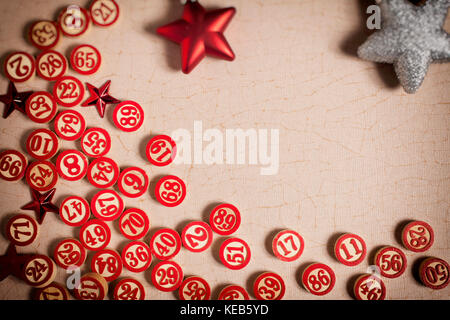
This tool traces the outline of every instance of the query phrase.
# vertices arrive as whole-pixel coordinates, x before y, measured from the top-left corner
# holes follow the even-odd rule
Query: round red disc
[[[370,274],[364,274],[359,277],[356,281],[353,289],[356,300],[384,300],[386,296],[386,288],[383,281],[380,278]]]
[[[85,90],[83,85],[80,80],[72,76],[63,76],[56,81],[53,88],[53,95],[58,104],[64,107],[73,107],[79,104],[83,99]]]
[[[183,280],[183,272],[180,266],[176,262],[172,261],[160,261],[153,269],[151,275],[153,285],[159,290],[165,292],[173,291],[177,289],[181,284]]]
[[[239,210],[234,206],[230,204],[220,204],[214,208],[210,215],[209,221],[211,226],[212,230],[220,235],[230,235],[234,233],[239,227],[241,222],[241,216]]]
[[[169,165],[174,159],[176,155],[176,143],[169,136],[165,135],[158,135],[150,139],[146,147],[146,154],[148,161],[154,165],[161,167]]]
[[[66,224],[73,227],[78,227],[86,223],[90,216],[90,210],[89,205],[87,201],[81,197],[77,196],[69,196],[63,200],[59,209],[59,214],[62,221]]]
[[[250,298],[247,292],[243,287],[235,285],[230,285],[228,286],[227,286],[223,289],[222,290],[219,295],[218,300],[250,300]]]
[[[116,106],[114,110],[113,117],[113,121],[116,127],[121,130],[127,132],[133,132],[138,130],[142,126],[144,119],[144,112],[141,106],[137,103],[133,101],[123,101]]]
[[[89,273],[84,275],[80,278],[80,282],[78,287],[74,289],[74,297],[79,300],[104,300],[107,294],[108,288],[108,284],[104,278],[100,275],[95,273]]]
[[[56,165],[59,174],[63,179],[71,181],[77,181],[83,179],[87,172],[88,168],[88,161],[84,154],[76,150],[67,150],[60,153],[57,158]]]
[[[206,280],[200,277],[194,276],[185,278],[179,288],[179,296],[181,300],[209,300],[211,296],[211,290],[209,285]]]
[[[254,292],[255,297],[259,300],[281,300],[285,293],[285,284],[282,278],[278,274],[271,272],[265,272],[260,275],[256,279],[253,286]]]
[[[179,234],[174,230],[167,228],[162,228],[155,232],[150,241],[150,247],[152,252],[157,259],[162,260],[168,260],[176,256],[179,252],[181,248],[181,238]]]
[[[143,238],[147,233],[150,227],[150,222],[148,217],[146,213],[142,210],[135,208],[130,208],[125,211],[120,218],[119,223],[119,227],[122,234],[127,238],[131,240],[137,240]]]
[[[13,82],[24,82],[30,79],[34,75],[36,67],[34,58],[29,54],[21,51],[11,53],[5,60],[4,65],[4,72],[8,79]]]
[[[46,160],[51,158],[57,153],[59,146],[59,142],[58,138],[55,133],[47,129],[37,129],[32,132],[28,137],[26,143],[26,148],[28,153],[34,158],[38,160]]]
[[[88,156],[96,158],[97,157],[101,157],[107,154],[111,147],[111,139],[109,133],[105,129],[99,128],[92,128],[85,131],[81,139],[81,147],[84,153]]]
[[[403,228],[402,235],[402,242],[405,247],[410,250],[414,252],[423,252],[428,250],[432,245],[434,241],[434,232],[431,226],[425,222],[421,221],[414,221],[409,223]]]
[[[124,207],[124,203],[122,199],[118,193],[113,190],[102,190],[97,193],[96,194],[91,201],[91,209],[93,214],[99,219],[103,221],[112,221],[118,218],[122,214]]]
[[[69,293],[65,287],[64,287],[60,284],[56,282],[52,282],[47,286],[43,288],[38,288],[34,295],[34,299],[39,300],[69,300]]]
[[[110,229],[106,223],[98,219],[92,219],[86,223],[82,226],[80,231],[79,238],[84,247],[89,250],[96,251],[104,249],[109,244],[111,237],[111,233]]]
[[[113,0],[94,0],[91,4],[89,10],[92,21],[95,25],[103,27],[107,27],[113,24],[118,20],[120,11],[117,3]]]
[[[97,251],[93,257],[91,261],[91,270],[96,273],[100,275],[107,281],[113,281],[119,277],[121,273],[123,268],[121,256],[115,250],[107,249],[102,249],[104,250]]]
[[[355,266],[359,264],[363,261],[366,256],[367,251],[365,242],[359,235],[353,234],[348,233],[343,235],[338,238],[335,244],[334,249],[335,255],[339,262],[347,266]]]
[[[22,268],[22,278],[27,285],[39,288],[45,287],[51,283],[52,283],[56,276],[56,266],[52,259],[44,255],[33,255],[25,262]]]
[[[28,167],[25,175],[28,185],[35,190],[43,192],[52,189],[56,184],[58,180],[58,173],[56,167],[49,161],[46,160],[42,161],[36,161],[30,164]]]
[[[379,267],[381,275],[388,278],[396,278],[402,275],[406,269],[407,263],[407,259],[404,253],[400,249],[388,246],[381,249],[376,253],[375,258],[375,264]]]
[[[105,157],[101,157],[93,160],[88,168],[87,177],[89,181],[94,187],[101,188],[108,188],[113,186],[117,182],[119,175],[119,168],[115,161],[109,158]]]
[[[61,11],[58,17],[58,25],[62,33],[66,36],[71,37],[75,37],[80,36],[86,32],[89,26],[89,15],[87,11],[83,8],[76,6],[70,6],[61,10]]]
[[[309,292],[315,295],[322,296],[330,292],[333,288],[335,284],[336,279],[335,274],[332,269],[328,266],[324,264],[320,263],[313,263],[306,268],[303,272],[301,277],[304,288]]]
[[[184,182],[179,178],[173,175],[169,175],[162,178],[158,181],[155,190],[155,196],[158,201],[163,205],[167,207],[174,207],[182,203],[186,195],[186,186]]]
[[[419,268],[420,279],[424,285],[432,289],[443,289],[449,284],[450,280],[450,269],[449,264],[445,261],[438,258],[431,257],[424,260],[421,264]]]
[[[120,280],[117,284],[114,289],[113,298],[115,300],[145,300],[145,290],[143,286],[139,281],[132,278],[125,278]]]
[[[129,271],[137,273],[145,271],[150,266],[152,259],[150,248],[149,249],[148,245],[141,241],[132,241],[123,249],[122,254],[122,259],[125,266]]]
[[[85,75],[89,75],[93,74],[98,71],[102,61],[100,52],[93,45],[84,44],[76,47],[72,50],[70,58],[72,68],[80,74]]]
[[[28,117],[33,121],[37,123],[47,123],[51,121],[55,116],[57,112],[57,104],[53,96],[49,93],[45,91],[39,91],[33,93],[27,100],[25,110]]]
[[[7,181],[17,181],[21,179],[25,174],[28,162],[24,155],[18,151],[14,150],[6,150],[0,153],[0,178]]]
[[[60,32],[58,28],[56,23],[52,21],[47,21],[38,21],[32,24],[29,30],[28,34],[30,42],[36,47],[40,50],[46,50],[52,48],[58,44],[60,37]]]
[[[118,181],[118,187],[121,193],[126,196],[132,198],[136,198],[142,196],[146,191],[148,189],[149,181],[148,177],[146,173],[143,169],[136,167],[129,167],[121,172]]]
[[[63,76],[64,76],[67,70],[67,61],[65,57],[60,53],[56,51],[52,50],[48,50],[41,52],[38,56],[36,60],[36,66],[37,74],[42,78],[48,81],[54,81]]]
[[[238,238],[229,238],[223,242],[220,248],[220,258],[223,264],[228,268],[234,270],[239,270],[247,266],[250,261],[251,257],[251,253],[250,248],[247,243],[243,240]]]
[[[6,235],[9,241],[13,244],[17,246],[26,246],[32,243],[36,238],[38,234],[39,228],[37,223],[35,219],[27,215],[23,214],[18,214],[10,218],[6,226]]]
[[[213,238],[212,230],[210,226],[204,222],[200,221],[194,221],[196,222],[191,222],[185,226],[182,232],[181,237],[183,245],[186,249],[192,252],[200,252],[204,251],[209,248],[212,242]]]
[[[59,242],[54,251],[54,255],[53,256],[55,261],[58,266],[64,269],[68,269],[70,267],[81,267],[85,261],[86,257],[86,250],[78,240],[69,238],[71,239],[66,239]]]
[[[297,260],[302,254],[304,249],[304,241],[302,237],[296,232],[292,230],[283,230],[277,234],[274,238],[272,242],[272,249],[275,256],[281,260],[289,262]]]
[[[60,112],[57,116],[54,123],[54,128],[57,135],[61,138],[68,141],[74,141],[80,138],[83,134],[85,130],[86,126],[85,120],[83,116],[79,112],[72,110],[65,110],[67,111]]]

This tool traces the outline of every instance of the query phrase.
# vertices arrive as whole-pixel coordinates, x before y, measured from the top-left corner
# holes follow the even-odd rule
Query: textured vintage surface
[[[84,114],[89,126],[101,126],[109,130],[113,140],[110,154],[121,166],[138,165],[145,169],[152,179],[168,172],[179,176],[187,182],[188,194],[183,204],[175,208],[165,208],[153,200],[149,192],[138,200],[126,199],[126,207],[139,207],[149,213],[152,226],[150,234],[162,226],[180,229],[187,221],[205,219],[213,204],[224,201],[234,203],[242,212],[242,225],[235,235],[247,240],[252,250],[252,260],[245,269],[238,271],[227,270],[218,260],[218,248],[222,240],[216,234],[211,248],[201,254],[183,250],[175,259],[183,268],[186,275],[201,275],[211,284],[214,299],[224,284],[235,283],[250,289],[257,273],[271,271],[281,274],[287,284],[286,299],[315,299],[299,285],[299,274],[309,262],[319,261],[330,265],[337,274],[336,287],[323,299],[350,299],[349,283],[372,263],[368,258],[358,267],[347,267],[338,263],[330,253],[333,239],[342,232],[355,232],[366,240],[371,258],[375,249],[382,245],[401,246],[395,232],[403,221],[421,218],[432,225],[436,234],[435,244],[426,254],[450,260],[449,215],[450,201],[450,64],[432,65],[421,89],[414,95],[405,94],[396,80],[392,66],[367,63],[355,57],[356,49],[367,37],[365,9],[372,1],[342,0],[284,0],[234,1],[203,0],[206,9],[234,5],[238,11],[225,34],[238,57],[233,63],[206,58],[188,77],[180,72],[179,47],[155,35],[156,27],[179,17],[182,10],[178,0],[121,0],[121,20],[109,29],[91,28],[89,33],[77,39],[63,39],[57,50],[67,54],[74,45],[82,43],[95,44],[100,50],[105,62],[95,76],[79,78],[98,86],[112,79],[111,94],[120,99],[135,99],[145,108],[146,120],[138,133],[124,133],[113,127],[111,107],[102,121],[94,108],[75,108]],[[192,131],[194,120],[203,120],[203,128],[280,129],[280,168],[277,175],[261,176],[257,165],[174,165],[157,169],[145,160],[144,146],[151,135],[182,128]],[[0,50],[3,57],[8,51],[21,49],[33,54],[38,52],[23,38],[25,27],[35,19],[52,19],[68,1],[34,0],[0,0]],[[386,280],[388,299],[449,299],[450,287],[439,291],[428,290],[414,279],[413,270],[418,260],[426,255],[406,251],[409,267],[400,279]],[[293,228],[305,238],[305,252],[298,261],[288,263],[277,260],[267,249],[274,232],[284,228]],[[25,152],[24,141],[31,129],[48,126],[33,123],[17,111],[6,120],[0,119],[0,149],[13,148]],[[18,251],[50,254],[57,240],[76,235],[78,230],[64,225],[55,214],[48,213],[37,242]],[[25,182],[12,183],[0,181],[1,225],[31,199]],[[13,276],[0,283],[0,299],[27,299],[32,290]],[[59,180],[55,199],[59,205],[65,196],[75,193],[90,198],[96,190],[86,181],[72,183]],[[158,292],[151,284],[149,271],[134,276],[145,284],[148,299],[175,299],[175,294]],[[39,90],[52,88],[49,83],[37,78],[17,88]],[[110,247],[120,249],[128,242],[111,222],[114,236]],[[5,253],[8,243],[3,234],[0,238],[0,253]],[[59,268],[57,280],[63,283],[67,274]],[[1,92],[6,91],[7,81],[3,76],[0,80]],[[63,149],[74,147],[75,143],[63,142]],[[85,7],[86,0],[73,2]]]

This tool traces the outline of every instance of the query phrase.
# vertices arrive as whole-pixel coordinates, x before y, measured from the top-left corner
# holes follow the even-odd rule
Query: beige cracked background
[[[334,290],[320,299],[352,299],[349,293],[354,277],[366,271],[376,248],[383,245],[401,246],[395,232],[403,221],[418,219],[428,222],[434,229],[436,236],[434,246],[423,255],[406,251],[408,267],[404,275],[397,279],[385,279],[388,299],[449,299],[450,287],[433,292],[415,280],[413,269],[423,256],[436,256],[449,261],[450,153],[450,64],[436,64],[431,66],[421,89],[414,95],[406,95],[398,84],[392,66],[375,64],[358,59],[354,53],[370,32],[365,27],[365,10],[371,1],[345,0],[229,0],[202,0],[206,9],[233,5],[238,11],[225,34],[237,57],[233,63],[207,58],[189,75],[181,74],[179,47],[155,35],[156,27],[180,17],[182,8],[178,0],[121,0],[121,20],[108,30],[92,26],[88,34],[76,39],[64,38],[56,49],[67,55],[72,46],[83,43],[95,44],[103,56],[102,68],[93,77],[77,76],[98,86],[112,79],[111,94],[120,99],[138,101],[145,108],[145,121],[138,133],[123,133],[112,124],[112,107],[108,107],[106,118],[100,119],[95,108],[75,108],[83,113],[89,126],[103,126],[112,135],[112,148],[109,154],[121,167],[136,165],[144,168],[152,179],[163,174],[176,174],[187,183],[188,194],[181,206],[167,209],[153,200],[149,192],[137,200],[124,198],[127,207],[141,208],[149,214],[152,234],[159,227],[181,228],[188,220],[205,220],[213,203],[229,202],[237,206],[242,214],[242,225],[235,234],[249,243],[253,254],[250,264],[242,270],[231,271],[218,262],[218,248],[223,239],[215,234],[212,247],[203,253],[191,253],[184,249],[174,260],[180,263],[186,275],[201,275],[210,283],[214,299],[225,284],[234,283],[251,290],[256,275],[264,270],[281,274],[286,284],[286,299],[317,299],[299,284],[299,275],[307,263],[316,261],[328,264],[336,272],[337,280]],[[150,136],[159,133],[167,134],[180,127],[192,131],[195,120],[202,120],[204,129],[280,129],[280,168],[277,175],[261,176],[257,165],[172,165],[160,168],[150,165],[144,156],[144,147]],[[87,5],[87,1],[37,0],[0,0],[0,53],[4,55],[11,50],[23,50],[33,54],[39,53],[24,38],[25,27],[35,19],[54,19],[60,9],[70,4]],[[365,238],[369,251],[368,257],[358,267],[347,267],[339,263],[330,253],[335,237],[344,232],[354,232]],[[79,229],[66,226],[56,214],[48,213],[38,239],[32,244],[17,251],[51,255],[57,241],[77,234]],[[267,248],[274,231],[291,227],[304,237],[306,249],[300,259],[289,263],[278,260]],[[12,148],[25,152],[24,141],[31,129],[50,127],[34,123],[16,111],[6,120],[0,119],[0,149]],[[14,183],[0,181],[1,225],[31,199],[25,181]],[[55,198],[58,205],[65,197],[74,193],[91,198],[96,191],[86,180],[72,183],[59,179]],[[11,276],[0,283],[0,299],[28,299],[32,288]],[[150,269],[140,274],[123,271],[139,280],[146,286],[146,299],[174,299],[178,294],[158,292],[150,282]],[[18,90],[51,89],[50,83],[37,78],[24,84],[18,84]],[[110,222],[113,234],[110,247],[120,249],[128,242]],[[3,233],[0,237],[0,255],[6,251],[8,243]],[[0,92],[6,92],[7,79],[0,77]],[[64,282],[67,274],[58,268],[57,281]],[[61,149],[80,147],[75,143],[64,141]],[[450,29],[450,18],[445,26]]]

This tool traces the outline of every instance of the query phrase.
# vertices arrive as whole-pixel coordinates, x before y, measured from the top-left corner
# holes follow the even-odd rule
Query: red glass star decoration
[[[12,244],[10,244],[7,250],[5,255],[0,256],[0,282],[6,278],[10,275],[14,275],[18,278],[22,278],[21,271],[24,265],[28,259],[34,255],[30,254],[17,254],[16,247]]]
[[[86,82],[90,95],[89,99],[85,101],[82,105],[83,107],[90,106],[96,106],[97,110],[102,118],[104,117],[105,109],[107,104],[114,104],[122,102],[113,97],[109,93],[109,89],[111,81],[109,79],[104,85],[99,88],[94,87],[94,86]]]
[[[206,55],[212,56],[230,61],[234,60],[235,56],[223,33],[237,10],[232,7],[214,10],[208,12],[197,2],[188,1],[184,7],[182,19],[173,22],[157,29],[159,34],[181,45],[182,71],[187,74],[193,70]]]
[[[0,101],[5,104],[5,108],[3,114],[3,118],[7,118],[14,110],[17,110],[25,114],[26,114],[25,109],[26,102],[29,97],[33,94],[33,91],[18,92],[13,82],[9,81],[8,90],[6,94],[0,96]]]
[[[26,210],[31,210],[35,211],[36,219],[40,225],[43,221],[47,212],[59,213],[59,208],[51,202],[53,197],[56,189],[54,188],[44,193],[41,193],[31,188],[32,199],[34,199],[29,203],[21,207],[21,209]]]

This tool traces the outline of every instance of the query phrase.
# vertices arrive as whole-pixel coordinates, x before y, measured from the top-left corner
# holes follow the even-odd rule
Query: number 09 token
[[[73,227],[78,227],[84,224],[89,218],[90,214],[90,210],[88,202],[84,199],[78,196],[70,196],[65,198],[62,203],[60,207],[60,212],[59,212],[61,220],[66,224]]]
[[[213,238],[212,230],[210,226],[204,222],[200,221],[194,221],[196,222],[191,222],[185,226],[182,232],[181,237],[184,247],[188,250],[192,252],[200,252],[204,251],[209,248],[212,242]]]
[[[125,278],[120,280],[118,284],[115,286],[113,296],[114,300],[145,300],[145,290],[142,284],[138,281],[132,278]]]
[[[449,284],[450,280],[450,268],[449,264],[445,261],[438,258],[431,257],[424,260],[421,264],[419,268],[420,279],[424,285],[432,289],[443,289]]]
[[[22,51],[18,51],[11,54],[7,57],[4,63],[4,67],[5,75],[13,82],[24,82],[30,79],[34,74],[36,68],[34,59],[31,55],[27,53]]]
[[[165,292],[173,291],[179,288],[183,280],[183,272],[180,266],[176,262],[172,261],[162,261],[157,264],[153,269],[151,275],[153,285],[159,290]]]
[[[106,280],[100,275],[96,273],[89,273],[82,276],[79,283],[78,287],[74,289],[74,295],[76,299],[83,300],[104,300],[107,294],[108,290],[108,284]]]
[[[335,274],[332,269],[328,266],[324,264],[320,263],[313,263],[307,267],[303,272],[301,277],[302,283],[305,289],[309,292],[315,295],[320,296],[324,295],[330,292],[333,288],[335,284],[336,279]]]
[[[84,247],[89,250],[96,251],[104,249],[109,243],[111,238],[111,232],[109,227],[102,221],[98,219],[94,219],[89,221],[81,227],[80,234],[79,238]]]
[[[219,293],[218,301],[219,300],[250,300],[250,298],[247,292],[243,287],[235,285],[230,285],[226,287]]]
[[[40,91],[32,94],[27,100],[25,109],[26,113],[31,120],[37,123],[47,123],[51,121],[55,116],[57,112],[57,104],[54,98],[50,93],[44,91]]]
[[[83,116],[79,112],[72,110],[67,110],[58,114],[55,120],[54,124],[54,128],[57,135],[61,138],[68,141],[73,141],[79,139],[83,134],[86,128],[86,124]]]
[[[355,266],[361,263],[364,259],[367,251],[365,242],[359,235],[353,234],[348,233],[343,235],[338,238],[335,244],[334,250],[336,258],[343,264],[347,266]]]
[[[136,198],[141,196],[145,193],[148,188],[149,183],[149,179],[146,173],[143,169],[136,167],[129,167],[121,172],[118,181],[118,187],[121,193],[126,196],[132,198]]]
[[[66,107],[73,107],[80,103],[83,99],[85,90],[83,85],[80,80],[74,77],[70,76],[65,76],[58,79],[54,85],[53,90],[53,95],[59,105]]]
[[[434,232],[431,226],[425,222],[421,221],[414,221],[409,223],[403,228],[402,235],[402,241],[404,246],[408,249],[414,252],[423,252],[429,249],[432,245],[434,241]]]
[[[230,238],[223,242],[220,248],[220,258],[223,264],[228,268],[234,270],[238,270],[243,268],[249,264],[251,257],[251,253],[250,248],[246,242],[241,239],[237,238]]]
[[[176,256],[179,252],[181,248],[181,238],[179,234],[174,230],[168,228],[164,228],[159,230],[155,233],[151,239],[150,243],[150,247],[152,252],[157,259],[162,260],[168,260]]]
[[[255,297],[259,300],[281,300],[285,293],[285,284],[282,278],[278,274],[271,272],[264,272],[255,279],[254,286],[253,285]]]
[[[182,283],[179,288],[179,296],[181,300],[209,300],[211,296],[211,290],[209,285],[206,280],[200,277],[192,276],[185,279]]]
[[[174,207],[182,203],[186,195],[186,186],[184,182],[179,178],[173,175],[169,175],[164,177],[159,180],[155,188],[155,196],[159,202],[163,205],[167,207]]]
[[[76,150],[66,150],[59,154],[57,159],[56,164],[59,174],[63,179],[71,181],[77,181],[82,179],[86,175],[88,168],[88,161],[86,157],[80,152]]]
[[[15,150],[4,150],[0,155],[0,178],[7,181],[16,181],[21,179],[25,174],[27,166],[27,160],[23,154]]]
[[[407,263],[407,259],[404,253],[400,249],[388,246],[381,249],[376,253],[375,258],[375,265],[379,267],[381,275],[388,278],[396,278],[402,275],[406,269]]]
[[[35,219],[27,215],[23,214],[18,214],[9,219],[6,228],[6,235],[11,243],[17,246],[26,246],[32,243],[36,239],[39,230],[38,225]]]
[[[148,143],[146,147],[146,154],[147,158],[153,165],[160,166],[165,166],[171,163],[174,159],[176,155],[176,144],[169,136],[165,135],[159,135],[152,138]]]
[[[98,71],[101,64],[101,55],[97,48],[91,45],[85,44],[75,47],[71,54],[70,59],[71,65],[74,70],[80,74],[85,75],[89,75],[93,74]]]
[[[386,296],[386,288],[383,281],[378,277],[371,274],[364,274],[357,278],[355,282],[353,290],[356,300],[384,300]]]
[[[123,235],[127,238],[131,240],[137,240],[143,238],[147,233],[150,227],[150,223],[147,214],[142,210],[136,208],[132,208],[125,211],[120,218],[119,225],[120,230]]]
[[[141,127],[144,120],[144,112],[141,106],[137,103],[133,101],[123,101],[116,106],[114,110],[113,117],[113,121],[116,127],[121,130],[127,132],[132,132],[137,131]]]
[[[234,206],[230,204],[220,204],[214,208],[210,215],[209,221],[211,226],[212,230],[220,235],[230,235],[234,233],[239,227],[241,222],[241,218],[239,210]]]
[[[46,160],[51,158],[55,155],[58,150],[59,144],[58,138],[55,133],[47,129],[37,129],[30,134],[27,139],[26,144],[26,148],[29,154],[36,159],[41,160]]]

